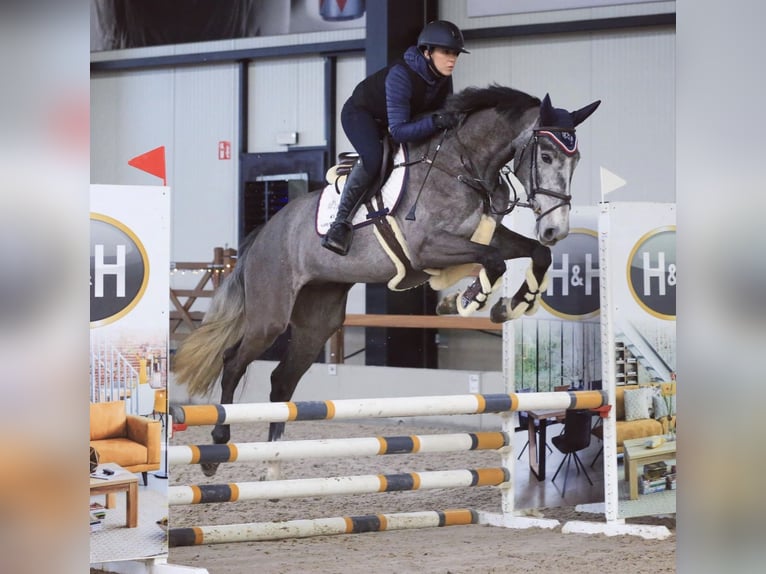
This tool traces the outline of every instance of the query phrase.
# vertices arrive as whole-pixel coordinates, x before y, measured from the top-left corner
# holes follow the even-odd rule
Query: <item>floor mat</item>
[[[90,564],[120,560],[130,560],[167,555],[167,535],[155,522],[168,515],[167,496],[151,489],[139,488],[138,527],[129,529],[125,525],[125,493],[118,493],[116,507],[106,510],[106,516],[102,523],[102,529],[90,534]],[[95,501],[103,504],[105,496],[91,496],[91,502]]]

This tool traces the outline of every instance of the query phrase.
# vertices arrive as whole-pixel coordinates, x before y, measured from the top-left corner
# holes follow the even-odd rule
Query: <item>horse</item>
[[[501,297],[490,311],[491,321],[502,322],[536,310],[552,259],[550,247],[568,234],[572,175],[580,156],[574,128],[590,116],[600,104],[599,100],[573,112],[553,107],[548,94],[543,100],[512,88],[493,84],[485,88],[470,87],[450,96],[444,107],[461,115],[458,125],[421,142],[407,145],[408,161],[407,185],[395,210],[386,216],[403,242],[411,273],[409,285],[423,284],[441,271],[480,264],[479,276],[462,293],[442,299],[436,312],[468,314],[484,305],[506,271],[506,259],[531,258],[524,283],[510,299]],[[377,239],[371,225],[356,230],[350,253],[343,257],[322,247],[314,223],[320,193],[309,193],[291,201],[241,243],[237,265],[217,289],[201,325],[182,342],[173,361],[177,383],[185,385],[191,396],[206,396],[221,376],[221,404],[232,404],[236,388],[248,365],[262,355],[289,327],[291,335],[283,355],[271,375],[270,402],[289,402],[303,374],[314,362],[328,339],[344,324],[347,295],[354,283],[387,283],[398,273],[397,265]],[[516,206],[532,209],[536,216],[535,239],[521,235],[500,224],[503,216]],[[215,445],[230,441],[230,425],[218,424],[211,432]],[[524,187],[526,202],[522,200],[506,171],[511,160],[515,176]],[[270,423],[268,441],[279,440],[284,432],[284,423]],[[217,463],[201,465],[207,477],[216,473]],[[484,237],[477,239],[475,232],[484,225]]]

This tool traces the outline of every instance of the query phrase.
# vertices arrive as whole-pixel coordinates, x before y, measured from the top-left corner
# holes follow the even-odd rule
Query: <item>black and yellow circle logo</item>
[[[676,320],[676,288],[677,276],[676,253],[676,226],[666,226],[654,230],[641,237],[632,250],[628,258],[627,277],[632,296],[643,309],[652,315],[661,319]]]
[[[564,319],[585,319],[598,315],[600,307],[600,280],[598,238],[596,231],[583,228],[573,228],[567,237],[552,247],[552,264],[548,271],[549,277],[548,290],[542,294],[541,305],[551,314]]]
[[[121,222],[104,214],[90,213],[90,327],[102,326],[114,322],[129,313],[141,299],[147,287],[149,275],[149,261],[145,248],[134,232]]]

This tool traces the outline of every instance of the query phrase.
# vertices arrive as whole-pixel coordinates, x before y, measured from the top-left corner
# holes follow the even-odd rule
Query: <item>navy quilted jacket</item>
[[[387,126],[392,138],[399,143],[418,141],[428,138],[438,131],[434,125],[431,115],[420,115],[442,108],[448,95],[453,92],[452,77],[439,77],[430,68],[426,59],[416,47],[412,46],[405,51],[402,62],[396,63],[375,73],[359,84],[352,95],[354,105],[367,109],[383,126]]]

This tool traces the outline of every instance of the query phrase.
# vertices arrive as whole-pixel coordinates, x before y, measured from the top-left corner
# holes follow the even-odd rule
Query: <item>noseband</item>
[[[527,202],[521,202],[518,197],[518,193],[509,176],[510,171],[516,171],[506,166],[501,172],[513,193],[514,198],[511,202],[511,209],[517,205],[532,209],[536,216],[537,221],[553,211],[564,206],[571,206],[571,194],[564,192],[545,188],[539,185],[539,167],[537,159],[540,137],[546,137],[552,139],[563,151],[567,155],[574,155],[577,151],[577,147],[574,129],[554,127],[539,127],[533,129],[533,133],[524,145],[516,163],[521,164],[528,149],[532,151],[530,155],[530,189],[525,190]],[[538,194],[556,198],[562,201],[542,213],[535,198]],[[562,142],[556,133],[568,134],[572,141],[571,147]]]

